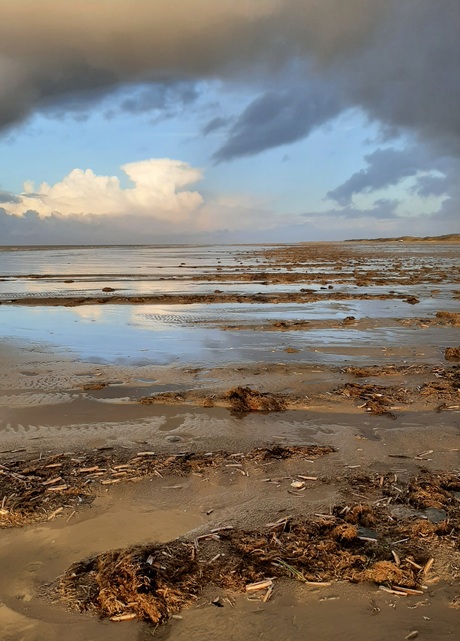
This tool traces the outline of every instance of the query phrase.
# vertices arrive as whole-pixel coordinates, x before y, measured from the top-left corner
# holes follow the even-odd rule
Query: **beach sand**
[[[27,286],[38,274],[6,274],[0,309],[4,327],[0,348],[1,517],[0,542],[0,622],[5,640],[148,639],[155,626],[134,619],[116,623],[69,609],[52,597],[56,580],[75,562],[111,549],[181,540],[191,541],[221,527],[264,533],[269,523],[333,517],[340,526],[353,505],[377,506],[371,530],[391,563],[395,556],[434,562],[426,576],[416,575],[422,594],[403,596],[380,590],[392,581],[349,583],[347,572],[337,572],[328,586],[307,585],[290,575],[275,578],[272,598],[264,603],[258,593],[248,596],[219,586],[205,585],[194,603],[156,630],[159,639],[250,638],[322,639],[455,638],[460,597],[459,502],[459,360],[446,358],[446,349],[460,345],[458,248],[448,245],[399,247],[318,244],[238,250],[217,253],[204,270],[190,268],[179,283],[176,269],[166,282],[155,273],[143,294],[122,274],[124,294],[113,276],[94,279],[85,291],[82,274],[45,274],[32,298]],[[416,479],[437,479],[450,474],[442,499],[414,496]],[[331,449],[322,455],[257,456],[257,448],[307,448],[313,445]],[[352,540],[372,565],[374,541]],[[396,543],[390,527],[410,528],[409,542]],[[79,280],[79,295],[66,292],[63,280]],[[180,462],[192,452],[199,458],[193,466]],[[419,521],[430,527],[412,530]],[[191,294],[185,283],[198,285]]]

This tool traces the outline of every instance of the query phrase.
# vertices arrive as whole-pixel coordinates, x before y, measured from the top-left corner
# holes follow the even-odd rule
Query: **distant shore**
[[[367,242],[384,243],[402,242],[411,243],[428,242],[437,243],[456,243],[460,242],[460,234],[449,234],[445,235],[420,237],[414,236],[386,237],[367,239],[348,239],[342,242],[356,242],[369,243]]]

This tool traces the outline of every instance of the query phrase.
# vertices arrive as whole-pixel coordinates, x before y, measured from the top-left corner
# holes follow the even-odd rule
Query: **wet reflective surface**
[[[28,248],[0,248],[0,300],[26,297],[52,297],[81,296],[106,297],[110,294],[102,290],[108,286],[121,295],[151,295],[169,293],[212,293],[217,286],[224,293],[238,292],[252,294],[266,291],[269,277],[271,291],[298,291],[302,284],[293,285],[285,276],[296,275],[317,290],[331,281],[337,291],[360,291],[361,286],[351,285],[356,279],[386,280],[385,291],[393,284],[403,288],[402,292],[414,294],[411,278],[416,275],[420,285],[436,282],[442,287],[442,279],[433,279],[431,273],[440,269],[458,276],[458,254],[456,245],[401,245],[397,243],[377,247],[359,244],[353,246],[353,253],[349,259],[344,258],[338,271],[336,261],[328,258],[329,246],[324,245],[324,254],[296,262],[288,260],[275,265],[266,253],[275,247],[245,246],[187,246]],[[378,292],[380,288],[371,282],[366,285],[366,291]],[[400,273],[396,273],[387,260],[391,256]],[[323,276],[326,281],[317,281],[316,276]]]
[[[347,328],[280,332],[234,331],[199,325],[197,321],[215,321],[219,319],[251,321],[299,319],[306,320],[324,315],[324,307],[317,310],[315,305],[301,309],[291,306],[284,309],[274,306],[247,306],[244,310],[237,305],[211,306],[169,306],[139,305],[133,306],[89,305],[75,308],[53,307],[0,307],[2,339],[44,342],[57,351],[70,350],[78,358],[92,362],[104,362],[140,364],[154,364],[195,363],[199,365],[239,362],[277,362],[281,360],[341,363],[351,359],[368,363],[394,359],[394,354],[385,354],[388,345],[406,352],[405,356],[429,362],[438,357],[439,350],[453,343],[459,331],[454,328],[420,328],[385,326],[368,330]],[[361,305],[348,307],[342,304],[329,307],[328,313],[332,318],[343,317],[351,308],[356,314],[366,301],[360,301]],[[417,347],[421,344],[426,346],[422,351]],[[379,307],[389,307],[380,301]],[[284,352],[294,348],[299,352]]]

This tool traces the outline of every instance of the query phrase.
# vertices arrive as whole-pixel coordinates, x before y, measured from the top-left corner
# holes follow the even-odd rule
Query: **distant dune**
[[[377,242],[381,243],[402,242],[414,243],[421,242],[430,242],[451,243],[460,242],[460,234],[445,234],[447,235],[421,237],[411,236],[406,236],[382,238],[353,239],[348,239],[343,242]]]

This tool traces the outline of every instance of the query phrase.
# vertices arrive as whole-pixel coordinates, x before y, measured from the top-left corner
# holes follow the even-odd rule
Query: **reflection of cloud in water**
[[[89,306],[82,306],[71,308],[72,313],[75,313],[81,320],[88,321],[93,321],[102,320],[103,316],[103,310],[100,306],[93,305]]]
[[[136,294],[145,296],[154,293],[162,293],[166,294],[171,292],[171,290],[176,291],[179,289],[181,290],[185,287],[189,288],[189,283],[186,284],[182,283],[175,283],[168,280],[149,280],[145,281],[139,280],[140,281],[127,283],[125,282],[120,282],[120,287],[128,288],[130,290],[136,292]]]
[[[93,305],[76,308],[2,306],[0,338],[43,341],[54,346],[52,351],[73,350],[80,358],[94,362],[108,362],[124,364],[159,364],[194,363],[198,365],[240,363],[298,361],[341,364],[351,359],[367,364],[394,360],[394,350],[382,356],[382,347],[390,344],[401,350],[414,361],[439,362],[439,350],[451,345],[455,328],[428,328],[411,332],[405,327],[392,326],[360,331],[352,329],[325,329],[276,333],[247,331],[231,332],[187,322],[203,313],[202,306],[174,306],[133,308],[127,305],[114,305],[102,306]],[[417,353],[412,349],[421,343],[438,346],[433,354]],[[225,305],[218,309],[213,306],[212,311],[225,319]],[[286,346],[300,349],[297,353],[285,353]]]

